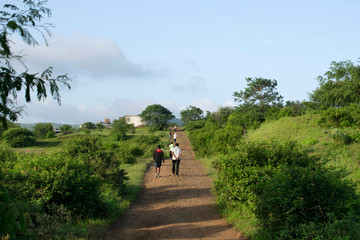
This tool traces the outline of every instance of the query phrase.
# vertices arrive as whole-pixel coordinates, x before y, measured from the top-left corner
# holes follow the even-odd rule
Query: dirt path
[[[179,177],[172,176],[171,168],[172,166],[171,160],[167,159],[161,168],[161,173],[159,178],[155,178],[155,172],[153,164],[147,171],[144,180],[144,189],[134,204],[121,217],[114,225],[106,237],[107,240],[116,239],[126,240],[133,239],[245,239],[230,226],[216,211],[215,200],[210,191],[212,182],[210,178],[205,174],[201,163],[194,160],[194,152],[192,151],[190,143],[185,133],[178,129],[177,134],[177,139],[183,154],[180,165]]]

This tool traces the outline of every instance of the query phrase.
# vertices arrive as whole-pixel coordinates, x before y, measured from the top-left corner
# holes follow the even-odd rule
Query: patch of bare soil
[[[112,227],[108,233],[105,239],[109,240],[116,239],[126,240],[135,239],[247,239],[237,232],[223,219],[216,209],[215,200],[211,193],[212,180],[205,173],[202,164],[194,159],[194,154],[189,141],[185,133],[179,129],[177,131],[177,139],[183,154],[180,165],[179,177],[173,176],[171,171],[172,161],[167,158],[161,168],[161,173],[159,178],[155,178],[155,169],[153,163],[149,168],[145,174],[143,192],[139,195],[138,199],[117,221]]]

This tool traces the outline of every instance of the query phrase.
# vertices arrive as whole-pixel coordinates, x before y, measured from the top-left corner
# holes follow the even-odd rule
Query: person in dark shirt
[[[158,145],[156,150],[155,150],[153,154],[153,158],[155,162],[155,168],[156,172],[155,177],[160,177],[160,171],[162,161],[164,164],[164,159],[165,161],[163,150],[162,152],[161,147],[162,146]]]

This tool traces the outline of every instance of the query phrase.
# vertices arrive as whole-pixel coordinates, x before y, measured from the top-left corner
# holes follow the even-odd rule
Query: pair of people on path
[[[174,177],[176,173],[177,178],[179,176],[179,172],[180,158],[182,155],[182,153],[178,143],[175,144],[175,148],[172,142],[169,147],[170,149],[170,156],[172,159],[172,172]],[[161,162],[165,163],[164,162],[165,158],[164,159],[164,154],[162,150],[160,145],[158,145],[156,150],[154,151],[153,158],[155,162],[155,168],[156,172],[155,177],[159,177],[160,176]]]

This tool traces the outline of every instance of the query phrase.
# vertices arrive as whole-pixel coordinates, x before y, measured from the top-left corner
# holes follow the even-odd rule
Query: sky
[[[277,80],[277,91],[283,96],[285,101],[308,100],[308,95],[318,87],[317,77],[328,71],[332,61],[341,61],[350,60],[357,64],[360,54],[360,0],[291,0],[150,0],[49,0],[47,5],[52,11],[52,16],[43,20],[54,25],[51,29],[52,37],[47,37],[48,45],[38,35],[39,45],[31,48],[16,40],[13,48],[26,54],[26,63],[30,73],[40,72],[49,66],[53,67],[56,75],[67,73],[72,78],[71,89],[60,86],[61,106],[50,96],[44,101],[38,101],[33,93],[31,103],[26,103],[22,97],[18,96],[18,104],[25,106],[25,113],[18,119],[19,123],[51,122],[74,124],[103,121],[106,117],[113,120],[123,116],[140,114],[148,105],[160,104],[170,110],[176,117],[180,118],[180,112],[191,105],[213,113],[220,107],[238,105],[234,101],[233,92],[246,89],[246,77],[259,77]]]

